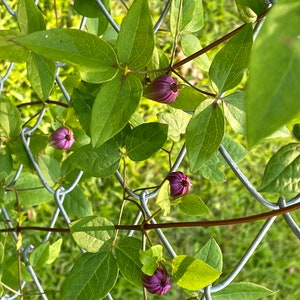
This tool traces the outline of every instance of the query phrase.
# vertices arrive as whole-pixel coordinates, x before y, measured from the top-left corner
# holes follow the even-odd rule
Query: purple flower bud
[[[174,102],[178,95],[178,82],[176,78],[170,76],[170,75],[165,74],[158,77],[147,86],[145,87],[144,92],[144,96],[150,99],[161,103],[170,104]]]
[[[153,275],[151,276],[144,274],[142,276],[142,282],[144,286],[149,292],[153,294],[162,295],[166,293],[171,287],[171,277],[163,267],[157,267]]]
[[[69,150],[74,142],[73,132],[69,129],[64,127],[60,127],[51,134],[51,138],[50,145],[60,150]]]
[[[174,197],[183,195],[188,194],[192,186],[192,184],[190,181],[189,177],[185,174],[179,171],[175,171],[177,172],[172,172],[167,176],[167,180],[169,180],[170,184],[171,196]]]

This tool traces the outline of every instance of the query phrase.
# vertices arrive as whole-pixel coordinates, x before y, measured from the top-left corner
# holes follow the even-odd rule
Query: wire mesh
[[[32,143],[32,137],[43,121],[48,108],[44,107],[37,113],[35,122],[32,126],[24,125],[21,134],[22,143],[40,181],[47,192],[52,195],[55,205],[49,219],[49,224],[44,224],[48,228],[55,228],[61,216],[68,227],[71,221],[64,207],[64,202],[65,196],[71,193],[79,183],[83,175],[81,170],[75,177],[73,183],[67,186],[60,185],[53,188],[47,181],[31,149]],[[226,278],[222,282],[204,289],[203,299],[213,299],[213,293],[222,290],[232,282],[238,275],[244,267],[264,238],[268,232],[276,218],[275,216],[268,218],[258,231],[256,236],[236,265]],[[281,196],[276,204],[263,197],[256,189],[243,173],[222,144],[219,151],[240,182],[248,191],[252,198],[256,200],[263,206],[271,210],[276,210],[280,208],[289,206],[300,202],[300,195],[288,201]],[[19,248],[22,255],[22,259],[34,283],[31,287],[32,291],[38,294],[41,299],[51,299],[52,295],[47,295],[44,286],[48,283],[39,281],[39,273],[42,270],[37,270],[31,265],[29,257],[33,250],[50,239],[53,231],[45,232],[42,242],[37,243],[34,239],[23,241]],[[116,171],[115,178],[131,197],[140,201],[141,205],[148,218],[152,216],[148,203],[148,201],[156,197],[160,189],[158,188],[151,192],[144,188],[141,189],[136,192],[126,184],[120,172]],[[63,65],[58,63],[56,66],[56,76],[55,81],[66,102],[70,103],[70,96],[63,82],[60,77],[60,70]],[[161,242],[172,257],[176,257],[176,252],[173,247],[171,242],[160,228],[154,229]],[[0,93],[6,84],[9,90],[14,88],[7,83],[14,67],[14,63],[10,63],[0,79]],[[111,15],[100,0],[95,0],[101,9],[114,30],[118,33],[119,27]],[[285,221],[298,238],[300,237],[300,229],[289,212],[284,215]],[[171,1],[167,1],[157,22],[154,27],[154,31],[157,32],[164,20],[170,8]],[[12,221],[13,216],[9,214],[8,210],[5,205],[2,205],[1,212],[6,223],[7,228],[13,229],[15,227]],[[184,145],[172,166],[170,171],[176,171],[182,163],[186,155],[186,149]],[[16,170],[14,176],[9,184],[5,188],[13,188],[18,181],[23,170],[23,166],[21,163]],[[19,297],[22,291],[12,291],[7,287],[6,292],[1,297],[2,300],[15,299]],[[16,13],[11,6],[6,0],[1,0],[7,14],[11,14],[12,18],[16,18]],[[143,214],[139,211],[136,215],[132,224],[139,224]],[[78,28],[84,30],[87,19],[83,17],[80,21]],[[11,235],[16,244],[19,244],[18,233],[12,230]],[[28,284],[26,281],[21,281],[21,290]],[[156,225],[156,219],[151,217],[151,223]],[[133,236],[134,230],[128,231],[128,236]],[[113,299],[112,295],[108,294],[106,299]],[[84,253],[84,248],[78,250]],[[38,5],[38,0],[34,2]],[[261,25],[259,24],[257,31]]]

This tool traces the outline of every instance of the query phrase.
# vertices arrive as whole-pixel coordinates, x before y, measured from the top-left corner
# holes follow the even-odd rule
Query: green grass
[[[282,218],[279,216],[255,253],[234,281],[249,281],[279,292],[267,299],[299,299],[300,293],[298,288],[300,265],[298,255],[300,243]],[[220,281],[230,273],[248,248],[262,224],[260,220],[254,223],[222,227],[169,230],[165,230],[166,235],[172,243],[176,252],[180,254],[192,254],[202,247],[211,237],[215,238],[223,251],[224,265],[223,272]],[[267,210],[253,199],[233,174],[231,170],[226,170],[227,181],[223,183],[217,183],[208,181],[196,174],[191,175],[193,182],[193,192],[199,194],[211,210],[212,214],[208,219],[225,219],[246,216],[259,213]],[[93,206],[95,214],[106,217],[114,222],[117,222],[122,196],[122,188],[114,177],[100,179],[91,179],[84,181],[80,184]],[[206,26],[199,35],[203,45],[207,45],[236,27],[238,20],[234,1],[223,1],[204,0]],[[59,299],[59,290],[67,273],[80,253],[77,247],[69,235],[65,235],[62,251],[58,260],[51,266],[41,267],[37,272],[49,299]],[[136,163],[128,162],[126,170],[127,174],[127,182],[132,189],[156,185],[164,178],[168,169],[168,158],[165,152],[161,152],[147,162]],[[272,140],[251,150],[247,156],[240,164],[247,177],[258,188],[267,161],[280,145],[277,140]],[[24,65],[16,67],[10,78],[6,83],[4,91],[15,97],[16,103],[32,99],[29,84],[25,77]],[[131,286],[121,276],[111,294],[116,299],[142,299],[142,290]],[[74,11],[66,2],[57,0],[59,27],[77,25]],[[53,205],[49,204],[27,210],[33,210],[36,217],[31,221],[31,225],[39,224],[48,224],[53,212]],[[203,218],[188,217],[175,209],[170,216],[160,219],[165,222],[172,221],[190,221]],[[147,120],[153,120],[160,109],[160,105],[150,105],[146,103],[143,107]],[[122,223],[131,223],[136,213],[136,207],[128,203],[124,212]],[[53,1],[44,1],[40,6],[46,9],[46,17],[54,27],[56,22],[52,9]],[[17,27],[1,6],[1,29]],[[163,299],[185,299],[182,290],[175,286]],[[36,242],[42,240],[43,234],[28,237]],[[186,160],[180,170],[189,173]],[[300,219],[299,211],[292,214],[296,220]],[[57,226],[65,227],[65,223],[61,220]],[[161,299],[163,298],[149,295],[149,299]],[[30,293],[31,284],[23,291]],[[6,66],[2,64],[0,68],[2,74]],[[239,136],[232,136],[239,140],[243,143],[243,139]],[[40,297],[31,295],[29,299],[38,299]],[[275,202],[278,195],[270,195]],[[51,240],[56,240],[60,235],[54,235]],[[180,145],[176,145],[175,152],[180,149]],[[216,50],[209,54],[211,58]]]

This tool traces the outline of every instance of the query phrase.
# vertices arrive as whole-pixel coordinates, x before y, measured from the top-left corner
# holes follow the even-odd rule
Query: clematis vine
[[[169,274],[167,272],[165,268],[161,267],[157,267],[153,275],[151,276],[144,274],[142,276],[142,281],[143,285],[150,293],[158,295],[163,295],[167,293],[167,292],[171,287],[171,278]]]
[[[50,143],[50,145],[60,150],[69,150],[73,144],[75,140],[74,139],[73,132],[69,129],[64,127],[60,127],[51,134]]]
[[[177,79],[167,74],[164,74],[158,77],[147,86],[145,87],[144,92],[144,96],[147,98],[161,103],[170,104],[174,102],[178,95],[178,83]]]
[[[192,186],[192,184],[189,177],[185,174],[183,172],[177,171],[176,172],[172,172],[167,176],[167,180],[169,180],[170,186],[170,192],[172,197],[182,196],[183,195],[188,194]]]

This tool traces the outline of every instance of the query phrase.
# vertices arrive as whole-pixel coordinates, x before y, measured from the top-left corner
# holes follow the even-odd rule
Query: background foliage
[[[193,183],[193,194],[199,195],[212,213],[206,218],[217,220],[257,214],[266,210],[250,196],[233,173],[216,153],[221,141],[227,150],[232,147],[241,168],[251,183],[258,187],[271,202],[276,203],[280,194],[289,199],[298,194],[298,142],[290,132],[298,121],[299,105],[296,100],[299,93],[299,39],[292,39],[297,35],[299,6],[298,1],[281,1],[269,12],[252,51],[252,28],[257,16],[265,7],[262,0],[254,3],[251,10],[245,9],[245,1],[203,1],[203,19],[192,18],[191,8],[186,7],[178,24],[178,8],[174,8],[155,38],[156,48],[165,53],[157,63],[166,68],[173,52],[173,41],[178,29],[181,33],[177,49],[175,62],[195,52],[195,46],[210,44],[245,22],[245,26],[226,43],[220,44],[196,59],[181,66],[177,71],[199,89],[224,96],[223,108],[212,109],[213,99],[204,100],[205,96],[187,88],[183,89],[172,108],[141,98],[143,75],[129,74],[124,85],[120,83],[126,68],[142,70],[151,59],[154,45],[146,1],[136,1],[137,5],[130,13],[140,17],[123,19],[128,12],[122,3],[110,1],[110,10],[117,23],[125,28],[118,36],[103,20],[89,19],[86,26],[89,32],[98,35],[104,34],[102,39],[70,30],[58,31],[62,28],[78,28],[81,13],[92,18],[102,18],[102,14],[82,0],[74,3],[58,1],[40,1],[37,10],[32,1],[11,1],[8,5],[19,12],[18,24],[1,3],[1,30],[15,30],[8,34],[2,31],[0,47],[1,74],[5,73],[10,61],[16,62],[13,71],[4,83],[1,101],[1,199],[16,224],[34,226],[47,225],[52,217],[55,204],[51,195],[43,189],[19,137],[21,125],[33,126],[36,112],[41,109],[41,101],[48,99],[67,103],[57,84],[53,85],[56,70],[53,60],[63,61],[59,76],[72,100],[72,107],[49,105],[41,125],[31,138],[31,150],[50,186],[69,185],[76,176],[73,167],[84,170],[84,174],[77,188],[65,197],[64,207],[72,221],[91,215],[104,216],[114,224],[118,223],[121,201],[124,197],[123,189],[112,175],[119,167],[121,174],[126,174],[126,184],[134,189],[159,185],[170,169],[170,162],[175,160],[186,137],[188,155],[181,165],[181,170],[189,174]],[[267,299],[297,299],[299,292],[296,287],[300,266],[296,254],[300,243],[282,218],[278,218],[257,250],[235,281],[250,281],[278,292]],[[223,256],[223,266],[220,281],[228,275],[249,246],[262,221],[221,227],[166,230],[167,238],[173,242],[176,252],[192,256],[213,237],[219,245]],[[75,261],[81,256],[77,245],[87,249],[87,244],[81,245],[82,238],[73,234],[52,233],[50,244],[41,244],[39,250],[30,254],[30,263],[37,271],[41,282],[47,282],[46,293],[50,299],[59,299],[62,287]],[[20,254],[8,233],[1,236],[1,250],[4,255],[1,266],[3,283],[16,289],[19,285],[18,277],[31,281],[19,262]],[[48,133],[63,125],[73,128],[77,140],[67,161],[67,155],[48,146]],[[112,296],[116,299],[143,298],[142,290],[128,284],[124,277],[118,277]],[[130,122],[135,126],[145,122],[150,129],[141,128],[145,144],[141,151],[135,149],[134,141],[139,136],[125,126],[134,112]],[[172,209],[171,214],[157,217],[160,222],[200,220],[198,216],[187,216],[177,208]],[[25,164],[26,173],[17,179],[18,193],[3,191],[10,182],[19,163]],[[44,237],[44,232],[23,232],[21,244],[39,245]],[[137,207],[128,201],[122,214],[122,224],[131,224]],[[164,298],[169,299],[182,299],[184,291],[176,285]],[[149,1],[151,16],[156,21],[161,13],[159,3]],[[59,37],[68,45],[78,42],[79,54],[70,54],[67,46],[60,46]],[[24,289],[24,298],[34,299],[33,285],[29,282]],[[168,133],[168,140],[164,139],[165,127],[163,123],[183,128]],[[119,134],[112,143],[105,143],[124,127],[123,134],[128,137],[125,142]],[[176,108],[192,111],[197,107],[192,120]],[[81,264],[77,264],[79,273],[83,271],[90,256],[85,256]],[[122,154],[117,149],[125,147],[128,158],[124,169]],[[118,272],[110,255],[102,261],[114,266],[109,272]],[[159,148],[172,149],[171,153],[153,150],[146,153],[153,144]],[[122,249],[122,239],[116,250],[116,259],[123,260],[118,247]],[[56,224],[56,228],[65,228],[65,222],[61,217]],[[89,255],[98,262],[104,257],[100,251],[97,256]],[[249,79],[243,74],[250,60]],[[73,284],[77,277],[76,272],[67,279]],[[134,37],[127,33],[133,28],[139,28]],[[284,156],[283,172],[276,173]],[[246,84],[246,106],[241,105]],[[261,140],[279,129],[272,139]],[[122,115],[115,113],[121,107],[127,112]],[[6,45],[12,37],[18,44]],[[106,111],[99,122],[99,110]],[[98,83],[107,82],[100,92]],[[35,52],[29,54],[20,44]],[[292,215],[296,221],[300,215],[296,212]],[[101,290],[106,295],[107,282]],[[90,295],[84,294],[81,299],[90,299]],[[175,118],[180,124],[169,124]],[[108,95],[112,101],[102,102]],[[208,127],[210,132],[199,130]],[[125,4],[131,8],[132,1]],[[80,82],[80,77],[88,82]]]

